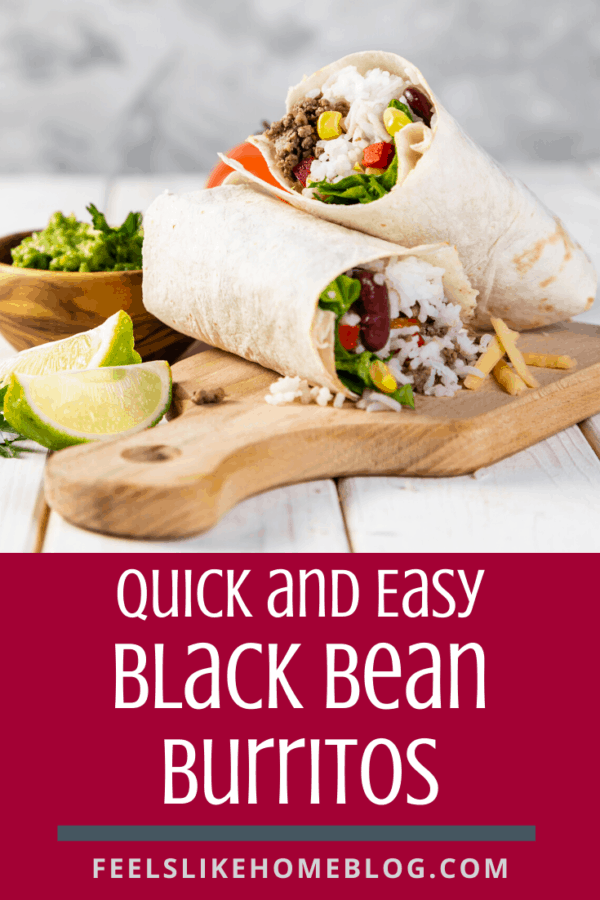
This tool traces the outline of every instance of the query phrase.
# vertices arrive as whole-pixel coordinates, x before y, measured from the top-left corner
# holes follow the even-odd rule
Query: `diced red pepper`
[[[311,165],[315,158],[311,156],[307,158],[294,167],[292,171],[296,179],[302,183],[306,187],[307,182],[310,172]]]
[[[385,169],[391,161],[395,152],[395,148],[393,144],[388,142],[380,142],[369,145],[364,151],[362,163],[364,167]]]
[[[345,349],[350,350],[354,349],[358,343],[360,328],[360,324],[355,325],[339,324],[338,331],[339,339],[341,344]]]

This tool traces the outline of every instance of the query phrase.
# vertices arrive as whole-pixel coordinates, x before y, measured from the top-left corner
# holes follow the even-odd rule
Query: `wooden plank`
[[[34,452],[25,454],[19,459],[10,459],[0,458],[0,553],[28,552],[36,549],[41,540],[40,531],[43,527],[46,509],[43,499],[42,482],[46,453],[32,443],[27,443],[29,447],[35,448]]]
[[[417,552],[600,552],[600,462],[576,426],[549,439],[492,466],[463,477],[434,479],[384,478],[355,478],[343,480],[338,487],[353,552]]]
[[[600,458],[600,414],[599,414],[581,422],[579,427],[580,427],[584,436],[597,456]]]
[[[206,553],[229,552],[347,552],[349,548],[335,486],[332,481],[326,480],[280,488],[246,500],[226,515],[215,528],[201,536],[187,540],[168,542],[140,541],[115,538],[84,530],[69,524],[56,513],[51,513],[42,552],[92,552],[141,553],[180,552]]]
[[[47,509],[43,496],[42,483],[46,453],[31,442],[25,446],[36,447],[36,452],[23,454],[19,459],[7,459],[0,457],[0,538],[0,553],[17,552],[25,552],[35,550],[40,540]],[[0,361],[14,355],[14,349],[0,336]]]
[[[209,173],[185,174],[167,174],[148,176],[120,176],[112,181],[109,186],[106,209],[107,220],[112,224],[120,224],[130,211],[145,211],[157,196],[167,190],[174,193],[183,193],[192,192],[203,188]]]
[[[45,453],[40,451],[31,454],[27,453],[18,459],[7,459],[0,457],[0,547],[0,553],[29,551],[34,549],[38,541],[39,528],[44,517],[45,503],[43,499],[42,482],[45,458]],[[0,361],[13,355],[15,350],[0,336]]]

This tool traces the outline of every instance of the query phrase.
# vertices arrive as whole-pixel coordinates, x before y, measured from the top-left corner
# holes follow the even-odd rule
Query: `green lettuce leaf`
[[[368,203],[381,198],[396,184],[398,172],[398,159],[396,153],[383,175],[370,175],[359,173],[347,177],[335,183],[329,183],[325,180],[320,182],[311,182],[308,186],[316,189],[315,198],[323,202],[341,205],[350,205],[358,203]]]
[[[345,275],[341,275],[330,283],[320,296],[319,304],[322,308],[332,311],[338,318],[345,314],[350,308],[353,303],[359,299],[361,290],[361,284],[359,280],[351,278]],[[335,296],[333,297],[329,296],[332,292]]]
[[[415,409],[414,396],[411,384],[407,384],[400,387],[390,395],[394,399],[398,402],[414,410]]]
[[[336,370],[341,382],[348,388],[360,396],[366,388],[378,390],[374,384],[370,375],[370,365],[379,358],[371,351],[365,351],[360,354],[353,353],[347,350],[340,344],[336,329],[335,347],[334,351]],[[387,395],[414,410],[415,406],[412,386],[408,384],[399,387],[392,393]]]
[[[400,101],[396,99],[392,99],[388,105],[388,108],[393,108],[398,109],[405,113],[412,123],[414,120],[412,112],[408,106]]]

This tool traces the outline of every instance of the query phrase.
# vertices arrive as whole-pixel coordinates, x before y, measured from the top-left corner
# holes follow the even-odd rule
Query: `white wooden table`
[[[470,476],[437,479],[364,477],[321,481],[278,489],[247,500],[224,517],[213,530],[196,538],[173,543],[132,541],[102,536],[71,526],[46,506],[43,495],[44,452],[37,452],[12,461],[0,458],[0,552],[252,552],[497,551],[600,551],[600,415]],[[157,194],[167,188],[175,192],[199,189],[204,184],[205,174],[167,176],[106,178],[83,176],[0,176],[0,235],[41,226],[57,208],[83,216],[90,201],[105,211],[110,222],[120,222],[130,210],[145,210]],[[513,165],[512,170],[551,208],[558,213],[590,254],[600,272],[600,165]],[[600,324],[600,299],[581,320]],[[0,337],[0,359],[14,351]]]

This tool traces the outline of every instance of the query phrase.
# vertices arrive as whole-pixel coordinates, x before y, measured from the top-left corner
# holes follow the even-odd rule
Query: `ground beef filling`
[[[410,368],[411,360],[407,360],[402,367],[403,373],[412,378],[413,392],[418,393],[423,393],[424,387],[431,373],[431,368],[423,365],[416,370]],[[453,368],[458,358],[467,365],[474,365],[473,360],[457,348],[444,348],[441,352],[442,359],[448,367]],[[449,329],[445,326],[436,326],[433,320],[428,318],[424,323],[419,323],[420,333],[428,337],[444,337]],[[411,310],[412,317],[417,318],[420,311],[419,305],[414,305]],[[436,373],[433,384],[442,384],[442,379],[440,373]],[[467,334],[472,338],[476,337],[475,332],[466,325]]]
[[[272,124],[265,132],[265,136],[274,143],[277,167],[287,179],[294,180],[293,169],[303,160],[311,156],[318,158],[324,149],[316,147],[319,137],[317,131],[317,122],[320,115],[327,111],[339,111],[344,118],[349,112],[349,104],[345,101],[331,103],[320,96],[316,98],[304,99],[297,104],[280,120]]]
[[[431,368],[422,368],[415,371],[410,371],[406,366],[406,374],[411,375],[413,379],[412,383],[413,391],[416,393],[423,393],[425,384],[430,376]]]

